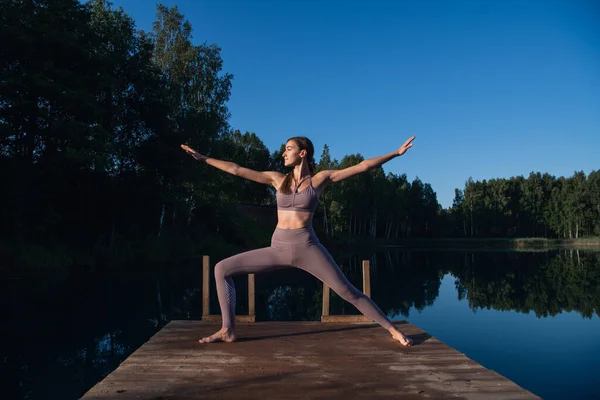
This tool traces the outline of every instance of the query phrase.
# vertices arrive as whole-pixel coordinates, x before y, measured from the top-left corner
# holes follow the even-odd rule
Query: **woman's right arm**
[[[186,152],[199,161],[204,161],[208,164],[225,172],[263,184],[271,185],[278,188],[282,179],[283,179],[284,175],[275,171],[256,171],[248,168],[242,167],[235,163],[221,160],[205,156],[197,152],[188,146],[184,145],[180,145]]]

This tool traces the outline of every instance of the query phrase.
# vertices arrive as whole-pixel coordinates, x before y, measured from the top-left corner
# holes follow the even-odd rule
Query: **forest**
[[[110,264],[153,263],[194,258],[201,254],[220,255],[267,244],[275,222],[275,192],[270,188],[227,175],[191,159],[179,147],[183,142],[213,157],[229,160],[252,169],[284,171],[282,156],[283,140],[280,149],[268,149],[257,134],[232,126],[227,105],[235,76],[224,70],[220,46],[192,39],[192,26],[178,9],[158,4],[152,32],[140,31],[127,13],[103,0],[92,0],[84,3],[74,0],[8,0],[0,3],[0,36],[7,39],[0,46],[0,176],[4,195],[0,197],[0,251],[5,269],[13,270],[16,265],[37,268],[80,266],[94,268]],[[570,177],[557,177],[537,171],[525,176],[477,181],[467,178],[464,188],[456,188],[453,206],[442,209],[430,184],[377,168],[328,189],[322,198],[314,220],[319,235],[332,244],[355,240],[397,243],[410,238],[519,238],[536,237],[573,239],[600,236],[600,171],[576,172]],[[333,160],[328,145],[317,151],[317,170],[349,167],[372,155],[352,154]]]

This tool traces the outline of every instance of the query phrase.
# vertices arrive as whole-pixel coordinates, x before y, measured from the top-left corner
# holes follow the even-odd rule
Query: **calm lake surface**
[[[361,289],[361,259],[371,259],[372,297],[390,317],[409,321],[488,368],[494,370],[545,399],[599,399],[600,393],[597,379],[600,363],[600,251],[560,250],[537,252],[397,250],[379,251],[336,258],[351,281]],[[2,311],[0,315],[0,381],[3,399],[76,399],[113,370],[130,354],[172,319],[201,319],[201,270],[200,266],[152,274],[114,274],[110,276],[79,276],[43,281],[4,280],[0,282]],[[256,311],[258,320],[319,320],[321,311],[322,285],[303,271],[291,270],[256,276]],[[245,277],[235,279],[238,292],[238,314],[247,313]],[[356,314],[356,310],[333,294],[331,314]],[[211,312],[218,313],[218,307],[213,282]],[[382,339],[387,340],[387,332],[382,330]]]

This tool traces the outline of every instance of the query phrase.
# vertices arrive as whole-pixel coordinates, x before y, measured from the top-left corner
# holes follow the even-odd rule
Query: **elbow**
[[[234,164],[228,169],[230,170],[226,171],[235,176],[239,176],[240,172],[240,166],[236,164]]]
[[[359,163],[360,169],[361,172],[365,172],[371,169],[373,167],[366,161],[361,161],[363,162]]]

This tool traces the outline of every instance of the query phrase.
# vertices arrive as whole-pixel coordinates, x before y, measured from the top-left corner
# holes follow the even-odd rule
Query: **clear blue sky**
[[[169,0],[162,3],[171,6],[176,4],[194,28],[194,43],[216,43],[221,47],[225,71],[234,75],[230,107],[232,128],[256,133],[272,152],[290,136],[305,135],[314,140],[317,160],[325,143],[337,160],[348,154],[359,153],[368,158],[394,151],[413,133],[417,136],[413,150],[383,166],[386,172],[406,173],[411,180],[417,177],[433,186],[443,207],[451,206],[455,188],[462,188],[470,175],[476,180],[525,175],[534,170],[560,176],[571,176],[575,170],[587,173],[600,168],[600,2],[595,0],[523,0],[381,1]],[[138,29],[150,30],[156,14],[153,0],[115,0],[113,4],[122,8],[135,19]]]

